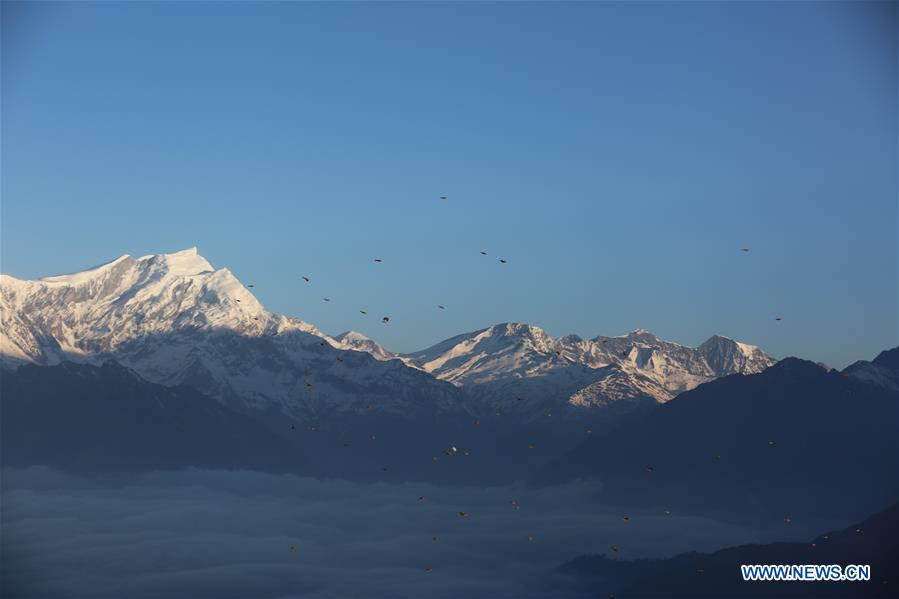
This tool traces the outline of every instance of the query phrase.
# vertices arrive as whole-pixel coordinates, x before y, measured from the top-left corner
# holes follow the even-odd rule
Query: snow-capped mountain
[[[306,322],[268,312],[227,268],[215,269],[193,248],[172,254],[152,255],[135,259],[127,255],[84,272],[29,281],[0,274],[0,311],[2,315],[0,353],[6,362],[52,364],[67,360],[97,363],[113,358],[153,382],[167,385],[187,383],[212,396],[238,406],[280,410],[302,418],[325,412],[360,412],[372,409],[408,414],[419,409],[453,409],[457,403],[454,388],[398,361],[380,362],[367,353],[352,351]]]
[[[410,416],[419,410],[449,410],[491,415],[494,411],[514,411],[527,417],[550,413],[555,408],[605,407],[620,400],[647,399],[663,402],[706,381],[729,374],[759,372],[774,362],[756,347],[715,336],[696,349],[664,341],[641,329],[621,337],[598,337],[586,340],[573,335],[555,339],[537,327],[509,322],[454,337],[425,350],[405,355],[390,352],[360,333],[348,331],[333,339],[305,321],[269,312],[227,268],[216,269],[193,248],[179,252],[133,258],[127,255],[87,271],[29,281],[0,274],[0,361],[9,364],[32,363],[50,365],[69,360],[99,364],[112,358],[152,382],[167,385],[189,383],[204,393],[239,408],[273,409],[307,419],[330,413],[365,413],[375,410]]]
[[[759,372],[773,364],[774,360],[756,347],[715,335],[696,349],[660,339],[642,328],[622,337],[598,337],[586,340],[574,335],[554,339],[538,327],[516,323],[503,323],[481,330],[451,338],[427,349],[407,355],[420,368],[456,385],[493,398],[495,407],[514,404],[521,395],[529,392],[543,410],[550,404],[586,407],[607,405],[617,400],[647,397],[663,402],[704,382],[734,373],[749,374]]]
[[[338,342],[342,348],[365,352],[371,355],[375,358],[383,361],[395,359],[399,359],[405,362],[409,362],[407,358],[399,354],[385,350],[382,346],[375,341],[359,332],[348,330],[334,337],[334,341]]]

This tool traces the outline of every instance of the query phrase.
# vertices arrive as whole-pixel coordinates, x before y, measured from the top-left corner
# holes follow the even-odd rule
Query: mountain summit
[[[758,373],[776,361],[756,347],[715,335],[695,349],[661,339],[645,329],[638,329],[624,336],[614,337],[599,336],[587,341],[575,335],[553,338],[539,327],[518,323],[502,323],[484,329],[450,338],[427,349],[405,355],[418,367],[482,397],[492,398],[492,407],[507,407],[525,396],[542,411],[557,405],[588,407],[606,405],[622,399],[650,398],[661,403],[706,381],[736,373],[747,374]]]
[[[332,339],[304,321],[269,312],[227,268],[216,269],[193,248],[179,252],[133,258],[127,255],[86,271],[30,281],[0,275],[0,311],[4,315],[0,339],[0,357],[8,363],[55,364],[67,360],[99,364],[113,358],[152,382],[167,385],[186,383],[222,401],[244,408],[272,409],[305,419],[327,412],[366,411],[371,407],[403,414],[423,409],[445,409],[453,404],[454,388],[398,361],[382,362]]]

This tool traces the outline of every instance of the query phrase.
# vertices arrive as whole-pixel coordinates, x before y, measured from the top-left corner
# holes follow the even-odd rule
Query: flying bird
[[[359,312],[364,315],[367,315],[367,311],[363,310],[360,310]]]
[[[440,196],[440,198],[439,199],[444,201],[448,200],[448,197],[446,196]]]
[[[741,251],[744,252],[748,252],[751,250],[748,248],[741,248]]]
[[[458,449],[454,446],[451,446],[451,447],[443,452],[444,454],[448,456],[452,456],[458,453]]]
[[[515,500],[511,500],[510,503],[512,507],[516,510],[518,510],[521,508],[520,507],[519,503]]]
[[[647,472],[653,472],[654,468],[652,465],[648,464],[644,467]]]
[[[480,254],[486,256],[487,254],[487,252],[485,251],[480,251]]]
[[[527,534],[529,542],[530,541],[534,541],[535,539],[534,535],[532,534]]]
[[[469,514],[466,512],[462,511],[458,511],[457,513],[460,517],[465,518],[467,518]]]
[[[290,545],[289,550],[294,553],[298,552],[297,551],[297,547],[294,545]]]
[[[247,287],[250,288],[254,288],[254,284],[248,284]]]
[[[784,523],[789,524],[792,522],[792,518],[788,516],[785,516],[784,519]]]
[[[499,261],[500,263],[505,264],[507,263],[507,260],[505,259],[500,258]]]
[[[523,397],[519,395],[520,396],[516,396],[516,400],[519,401],[523,401],[524,398]]]
[[[328,297],[326,297],[322,299],[326,302],[330,302],[332,300]]]
[[[781,321],[784,319],[781,317],[777,317],[776,316],[775,321]]]
[[[383,261],[383,260],[379,258],[376,258],[375,257],[374,262],[378,263],[382,263]]]
[[[306,283],[310,282],[310,281],[309,277],[305,276],[302,276],[302,278]]]
[[[382,323],[387,324],[388,324],[390,320],[389,316],[385,316],[383,317],[382,318]]]
[[[586,434],[592,434],[592,428],[588,428],[585,430]]]
[[[623,521],[628,522],[630,519],[630,517],[628,516],[624,516],[622,517]]]
[[[444,308],[446,307],[442,305],[438,305],[438,308],[442,310],[446,309]]]
[[[429,565],[430,566],[425,566],[424,570],[427,572],[431,572],[433,569],[433,567]]]

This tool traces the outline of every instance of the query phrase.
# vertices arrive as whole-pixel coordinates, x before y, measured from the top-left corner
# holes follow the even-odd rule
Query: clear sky
[[[621,334],[641,326],[667,339],[693,345],[716,333],[757,344],[775,356],[798,355],[840,367],[897,344],[897,4],[884,2],[456,3],[2,3],[2,272],[27,279],[83,269],[127,253],[137,256],[196,247],[215,267],[230,267],[270,310],[301,317],[329,333],[355,328],[399,352],[419,349],[452,335],[509,320],[540,325],[552,334]]]

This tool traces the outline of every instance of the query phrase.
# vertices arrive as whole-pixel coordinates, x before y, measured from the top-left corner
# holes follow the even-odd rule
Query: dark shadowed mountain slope
[[[806,514],[835,515],[851,520],[859,518],[897,499],[899,394],[795,358],[788,358],[757,375],[734,375],[701,385],[650,412],[645,418],[629,421],[608,434],[587,440],[543,469],[534,479],[540,485],[576,478],[597,478],[604,482],[603,500],[627,505],[656,505],[703,513],[726,513],[746,517],[779,518]]]
[[[878,385],[899,392],[899,347],[883,351],[871,362],[860,360],[843,369],[843,373],[863,381]]]
[[[682,554],[669,559],[621,561],[602,556],[581,556],[561,566],[552,577],[555,583],[572,591],[598,597],[613,596],[620,598],[717,598],[867,597],[894,597],[899,583],[899,512],[894,505],[858,524],[841,531],[823,534],[805,543],[776,543],[761,545],[746,545],[725,549],[709,554],[692,553]],[[871,580],[866,582],[743,582],[740,564],[803,564],[840,565],[858,564],[871,566]]]
[[[238,412],[186,385],[167,387],[148,382],[129,369],[110,361],[100,366],[64,362],[54,366],[21,365],[16,371],[5,371],[0,378],[0,457],[4,466],[42,465],[69,471],[95,474],[183,468],[244,469],[363,481],[403,482],[413,480],[455,484],[496,484],[526,477],[534,468],[575,444],[569,430],[525,430],[503,416],[481,421],[465,415],[420,411],[411,416],[373,410],[371,414],[326,414],[321,418],[293,419],[276,410]]]
[[[231,469],[252,468],[280,471],[300,470],[299,456],[257,421],[233,411],[188,386],[165,387],[145,381],[133,372],[113,362],[97,366],[64,362],[52,367],[25,365],[13,372],[4,372],[0,381],[0,445],[3,466],[24,466],[37,464],[84,472],[101,472],[121,470],[176,469],[188,466]]]

